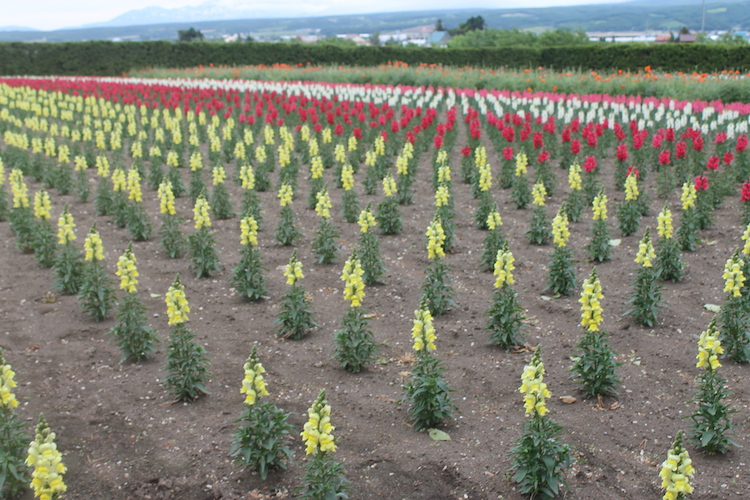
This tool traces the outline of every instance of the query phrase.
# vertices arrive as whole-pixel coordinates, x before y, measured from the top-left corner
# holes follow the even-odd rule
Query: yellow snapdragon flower
[[[688,451],[684,448],[682,443],[683,437],[682,431],[679,431],[676,436],[672,448],[668,452],[667,458],[662,464],[660,472],[660,478],[662,479],[661,488],[666,490],[662,500],[676,500],[684,498],[684,496],[693,492],[693,488],[689,483],[689,478],[694,475],[694,469]]]
[[[593,201],[592,205],[593,215],[594,220],[607,220],[607,205],[608,199],[602,189],[598,194]]]
[[[683,211],[688,210],[690,208],[694,208],[695,206],[697,196],[697,192],[695,188],[694,183],[687,181],[682,185],[681,192],[681,197],[682,207]]]
[[[251,406],[255,404],[259,397],[269,395],[263,375],[266,371],[260,362],[257,353],[257,349],[254,345],[251,354],[243,366],[244,376],[240,393],[245,395],[244,404]]]
[[[720,334],[716,328],[716,316],[714,316],[711,321],[706,331],[701,333],[698,344],[698,354],[696,357],[698,360],[696,367],[700,368],[704,367],[711,372],[721,366],[718,357],[725,352],[721,345]]]
[[[16,386],[16,383],[14,379],[15,373],[12,369],[10,364],[7,364],[3,356],[2,348],[0,348],[0,408],[3,408],[11,410],[18,407],[19,403],[16,397],[12,391]]]
[[[160,184],[157,192],[160,203],[160,213],[171,215],[176,215],[175,202],[175,197],[172,190],[172,184],[166,177]]]
[[[62,461],[62,456],[55,443],[56,434],[52,431],[41,413],[36,429],[35,438],[29,446],[26,464],[33,469],[31,485],[36,498],[48,500],[56,499],[67,490],[63,477],[67,470]]]
[[[223,166],[217,165],[212,169],[213,185],[216,185],[224,183],[226,176],[226,172]]]
[[[496,260],[494,266],[494,274],[496,277],[495,288],[500,288],[507,284],[514,284],[515,282],[513,274],[513,270],[515,269],[514,263],[515,259],[511,252],[507,249],[507,243],[502,249],[497,252]]]
[[[249,165],[243,165],[240,169],[240,173],[241,185],[243,189],[250,190],[254,189],[255,185],[255,180],[254,171],[252,166],[248,164]]]
[[[316,197],[317,201],[315,209],[318,216],[324,219],[328,219],[331,217],[330,212],[332,205],[330,197],[327,188],[325,188],[316,193]]]
[[[354,187],[353,167],[347,161],[342,168],[341,175],[341,180],[342,186],[345,191],[351,191]]]
[[[188,313],[190,313],[190,308],[185,294],[184,287],[181,283],[179,274],[178,272],[173,283],[168,290],[165,296],[165,300],[167,308],[168,322],[169,326],[183,324],[188,321]]]
[[[667,205],[666,204],[662,210],[658,215],[657,225],[657,229],[659,237],[667,239],[671,239],[673,234],[672,214]]]
[[[96,228],[96,224],[94,222],[84,242],[84,246],[85,254],[84,259],[87,261],[96,262],[104,259],[103,246],[101,238]]]
[[[301,436],[306,446],[306,455],[316,455],[320,453],[335,452],[337,448],[334,441],[335,439],[332,433],[336,428],[330,423],[331,408],[327,403],[326,398],[326,392],[324,388],[319,395],[308,411],[308,420],[305,424]]]
[[[515,166],[515,176],[524,176],[527,172],[528,158],[524,152],[519,152],[515,158],[516,165]]]
[[[553,242],[555,246],[560,247],[566,246],[570,235],[568,217],[563,207],[561,207],[552,221]]]
[[[486,221],[487,225],[490,230],[494,230],[503,224],[501,217],[499,213],[496,208],[488,215],[488,216]]]
[[[376,223],[376,220],[370,209],[369,204],[365,209],[361,211],[359,216],[358,223],[360,227],[361,232],[365,233],[371,228],[375,227]]]
[[[568,175],[568,180],[571,190],[578,191],[582,190],[581,166],[575,161],[569,168]]]
[[[603,320],[602,315],[603,309],[600,302],[604,297],[599,279],[596,272],[596,268],[593,268],[591,275],[583,283],[581,296],[579,302],[581,305],[581,320],[580,324],[588,331],[599,331],[599,326]]]
[[[257,221],[249,214],[240,220],[241,234],[241,244],[246,246],[247,245],[257,246],[258,242],[257,238],[258,228]]]
[[[17,168],[12,168],[9,178],[13,197],[13,208],[29,208],[28,189],[23,177],[21,170]]]
[[[435,344],[436,338],[435,329],[433,325],[433,318],[429,310],[424,304],[420,304],[419,309],[415,310],[415,317],[412,330],[413,349],[418,353],[435,351]]]
[[[533,203],[538,206],[544,206],[546,201],[546,197],[547,193],[544,185],[542,182],[538,182],[533,185],[532,191]]]
[[[656,258],[656,254],[650,238],[650,228],[647,227],[644,235],[639,244],[639,248],[634,262],[641,264],[644,267],[652,267],[652,260]]]
[[[139,203],[142,201],[141,179],[138,170],[135,168],[131,168],[128,173],[127,178],[127,188],[129,192],[128,198],[133,201]]]
[[[209,214],[210,206],[203,193],[197,199],[193,208],[195,228],[199,230],[203,228],[207,228],[211,226],[212,222]]]
[[[344,299],[350,302],[350,307],[360,307],[365,294],[365,285],[362,279],[364,272],[361,266],[361,262],[354,251],[350,257],[346,262],[342,271],[341,280],[345,282],[344,291]]]
[[[117,264],[117,270],[115,274],[121,278],[120,287],[128,293],[135,293],[137,290],[138,278],[139,274],[136,265],[137,260],[132,251],[132,244],[129,244],[124,254],[119,257]]]
[[[382,181],[383,190],[385,194],[385,196],[389,197],[395,195],[397,192],[397,186],[395,181],[389,172],[389,174]]]
[[[544,366],[541,359],[541,347],[537,347],[533,357],[529,365],[525,366],[521,378],[522,384],[519,390],[524,396],[524,406],[526,414],[530,414],[534,417],[544,417],[548,411],[545,400],[551,396],[550,392],[543,380],[545,372]]]
[[[427,247],[429,259],[433,259],[445,257],[445,253],[443,247],[446,238],[445,233],[439,219],[435,217],[431,222],[426,232],[426,235],[428,239]]]
[[[280,206],[284,207],[292,203],[293,197],[293,190],[290,184],[284,183],[279,190],[278,197],[280,201]]]
[[[293,252],[289,262],[285,267],[284,275],[287,279],[287,285],[295,285],[297,281],[304,278],[301,262],[297,259],[297,253],[296,248]]]
[[[724,271],[722,276],[725,282],[724,292],[729,292],[734,297],[740,297],[742,294],[742,289],[746,279],[743,272],[744,262],[739,256],[738,251],[735,251],[731,258],[726,261]]]
[[[44,220],[48,220],[51,216],[51,204],[49,195],[45,189],[41,188],[37,193],[35,193],[33,206],[34,212],[34,216],[38,219]]]
[[[73,216],[69,212],[68,207],[66,204],[58,220],[58,231],[57,235],[59,244],[64,245],[76,239],[76,236],[73,230],[75,227]]]
[[[435,203],[436,207],[444,206],[449,204],[450,198],[450,192],[447,186],[443,185],[439,185],[435,193]]]
[[[635,173],[631,172],[627,177],[625,183],[625,200],[628,201],[637,200],[639,196],[639,189],[637,183],[637,179]]]

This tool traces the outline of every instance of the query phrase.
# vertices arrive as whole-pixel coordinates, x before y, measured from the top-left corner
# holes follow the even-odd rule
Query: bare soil
[[[484,313],[489,308],[494,279],[478,267],[485,233],[472,225],[476,202],[459,179],[459,148],[452,155],[456,204],[457,250],[447,256],[458,306],[435,321],[439,351],[458,410],[444,429],[452,440],[437,442],[410,427],[401,387],[410,369],[410,332],[427,260],[423,235],[434,211],[429,154],[424,154],[415,186],[416,203],[401,208],[405,231],[379,240],[388,270],[384,285],[367,288],[364,309],[374,315],[370,325],[380,346],[378,361],[358,375],[343,371],[332,358],[332,339],[345,310],[340,273],[344,260],[357,241],[360,228],[339,218],[341,190],[331,189],[342,251],[335,265],[316,265],[310,249],[318,217],[305,207],[308,185],[303,172],[295,208],[305,238],[297,245],[319,327],[302,341],[279,340],[273,325],[286,284],[282,273],[293,248],[278,246],[273,239],[279,208],[275,192],[261,193],[265,216],[259,239],[270,296],[254,304],[239,299],[228,282],[239,257],[239,219],[213,222],[222,271],[208,279],[194,279],[187,258],[169,260],[155,239],[133,245],[140,272],[139,291],[162,341],[153,359],[141,364],[121,363],[120,353],[107,334],[115,319],[95,323],[81,312],[75,296],[59,296],[53,304],[42,299],[52,289],[53,273],[38,266],[33,256],[18,253],[7,222],[0,225],[0,344],[17,374],[20,415],[28,421],[30,433],[40,411],[46,413],[68,467],[66,499],[239,499],[292,497],[305,465],[304,447],[298,435],[294,436],[295,459],[287,471],[272,473],[266,480],[233,464],[228,456],[236,420],[242,413],[242,366],[254,344],[266,368],[271,400],[292,414],[289,421],[301,432],[307,409],[322,387],[327,389],[341,459],[352,483],[352,499],[521,499],[508,475],[510,446],[521,435],[524,412],[518,386],[530,352],[510,353],[487,344]],[[644,227],[656,227],[656,214],[664,203],[650,190],[651,212],[637,235],[623,238],[610,261],[597,266],[604,292],[605,328],[621,362],[619,395],[601,401],[583,399],[569,372],[580,336],[578,295],[549,299],[544,289],[552,246],[530,246],[525,236],[532,210],[515,210],[508,191],[493,189],[516,262],[516,288],[527,315],[526,344],[543,346],[552,417],[564,427],[561,437],[575,452],[565,499],[628,499],[661,498],[658,470],[677,430],[689,430],[698,370],[695,365],[698,338],[712,317],[703,304],[724,302],[722,269],[743,233],[738,204],[729,200],[717,212],[714,227],[701,233],[702,245],[684,257],[689,269],[683,283],[664,283],[665,307],[655,328],[644,328],[623,315],[637,266],[633,260]],[[193,312],[189,324],[211,359],[210,394],[190,404],[175,403],[161,384],[168,330],[163,295],[180,271]],[[738,446],[725,456],[707,456],[690,447],[696,471],[695,498],[750,498],[750,436],[748,366],[725,361],[721,371],[728,381]],[[79,246],[90,224],[96,220],[106,249],[105,263],[111,273],[130,240],[126,231],[95,215],[93,205],[53,193],[53,221],[67,201],[76,220]],[[585,221],[571,225],[571,241],[579,283],[592,271],[583,249],[591,234],[590,212]],[[600,160],[610,201],[611,237],[620,238],[613,212],[623,193],[612,190],[611,162]],[[556,170],[560,186],[547,205],[551,219],[567,191],[565,171]],[[143,191],[154,228],[160,227],[156,192]],[[188,198],[177,200],[179,213],[190,220],[192,213]],[[241,192],[232,183],[232,202],[238,208]],[[383,196],[359,196],[362,206]],[[564,405],[558,397],[575,396],[578,402]],[[677,190],[670,203],[679,215]]]

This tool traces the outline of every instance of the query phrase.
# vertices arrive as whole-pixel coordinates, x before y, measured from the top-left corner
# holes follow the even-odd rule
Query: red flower
[[[595,157],[593,156],[587,156],[585,159],[584,163],[583,168],[586,172],[592,172],[597,166],[597,162]]]
[[[618,161],[625,162],[628,158],[627,145],[624,143],[622,143],[617,146],[616,151]]]
[[[467,146],[461,149],[462,156],[466,157],[472,154],[472,148],[468,146]]]
[[[737,142],[735,150],[737,152],[743,152],[747,149],[748,143],[748,137],[746,134],[742,134],[737,138]]]
[[[694,184],[696,191],[703,191],[708,189],[708,178],[704,175],[698,175],[700,176],[696,176],[694,180]]]
[[[580,142],[578,139],[574,139],[571,143],[570,149],[572,154],[574,155],[578,155],[579,154],[581,149],[580,146]]]
[[[360,127],[356,127],[353,129],[353,133],[354,137],[358,140],[361,140],[363,136],[362,131]]]
[[[750,182],[746,182],[742,184],[741,201],[743,202],[750,201]]]
[[[550,156],[549,152],[545,150],[542,150],[538,156],[537,161],[539,163],[543,163],[549,160]]]
[[[629,166],[627,170],[627,174],[625,175],[629,176],[632,174],[634,175],[637,180],[639,177],[639,172],[636,166]]]
[[[704,143],[702,137],[698,136],[693,138],[693,150],[697,152],[699,152],[703,150]]]
[[[675,155],[676,159],[682,159],[686,158],[687,152],[687,146],[685,142],[681,140],[676,143],[675,148]]]
[[[667,165],[671,163],[671,157],[670,159],[671,152],[669,149],[665,149],[660,152],[658,161],[660,165]]]
[[[434,144],[436,149],[440,149],[442,147],[443,141],[443,137],[439,135],[435,135],[433,139]]]
[[[502,151],[503,157],[506,160],[512,160],[514,156],[514,151],[512,147],[504,147]]]
[[[533,146],[535,149],[539,149],[543,147],[543,134],[540,132],[534,132],[533,137]]]
[[[707,169],[712,170],[716,170],[718,169],[720,165],[720,161],[718,157],[716,156],[712,156],[708,159],[707,168]]]
[[[663,136],[661,134],[657,134],[653,136],[652,141],[652,147],[655,149],[661,148],[663,140]]]
[[[720,132],[716,134],[715,138],[715,142],[717,145],[723,143],[727,140],[727,136],[726,132]]]
[[[728,165],[730,165],[732,162],[734,158],[734,156],[730,151],[726,152],[723,158],[723,162]]]
[[[337,135],[342,135],[344,130],[343,127],[343,125],[339,123],[338,125],[337,123],[334,129],[334,134]]]

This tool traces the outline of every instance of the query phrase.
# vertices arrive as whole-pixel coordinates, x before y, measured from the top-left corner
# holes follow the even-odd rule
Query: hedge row
[[[649,64],[652,68],[673,72],[713,72],[727,69],[750,70],[750,48],[715,45],[675,44],[652,45],[640,44],[593,44],[581,46],[541,48],[512,47],[507,48],[451,49],[404,47],[369,47],[347,48],[324,45],[299,44],[243,43],[229,44],[207,43],[135,42],[116,43],[103,41],[59,43],[0,43],[0,75],[87,75],[116,76],[131,70],[152,67],[186,68],[201,65],[248,65],[281,63],[294,64],[299,63],[374,66],[393,61],[402,61],[414,66],[422,63],[489,68],[508,67],[513,68],[544,67],[558,69],[575,69],[605,71],[614,69],[637,70]]]

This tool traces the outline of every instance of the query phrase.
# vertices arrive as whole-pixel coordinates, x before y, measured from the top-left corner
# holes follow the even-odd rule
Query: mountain
[[[0,32],[25,31],[39,31],[33,28],[17,26],[0,26]]]
[[[196,22],[222,20],[277,18],[288,17],[293,10],[298,17],[303,17],[327,14],[332,14],[328,8],[310,3],[300,3],[293,0],[279,0],[272,2],[255,2],[249,7],[247,1],[235,0],[209,0],[196,6],[187,6],[175,8],[149,7],[129,11],[105,22],[86,25],[85,27],[126,26],[144,25],[183,22]]]
[[[624,3],[538,8],[492,9],[461,8],[446,10],[365,14],[301,16],[299,9],[293,11],[296,17],[254,19],[208,20],[204,17],[180,22],[119,26],[105,26],[49,31],[0,31],[0,41],[42,41],[51,42],[97,40],[135,41],[154,40],[177,40],[177,31],[192,27],[202,31],[207,39],[220,39],[222,35],[241,33],[259,40],[277,40],[282,36],[294,36],[314,33],[323,36],[351,33],[389,32],[425,25],[433,25],[440,19],[446,28],[455,28],[472,16],[483,16],[488,27],[539,31],[547,29],[582,29],[588,31],[677,31],[684,26],[694,31],[700,29],[702,16],[701,0],[662,0],[654,1],[637,0]],[[727,0],[716,2],[709,0],[706,6],[705,30],[750,30],[750,0]],[[211,0],[200,5],[213,7],[215,13],[230,13],[234,3],[229,0]],[[170,9],[143,9],[158,17]],[[293,0],[277,0],[280,7]],[[256,4],[268,12],[274,9]]]

